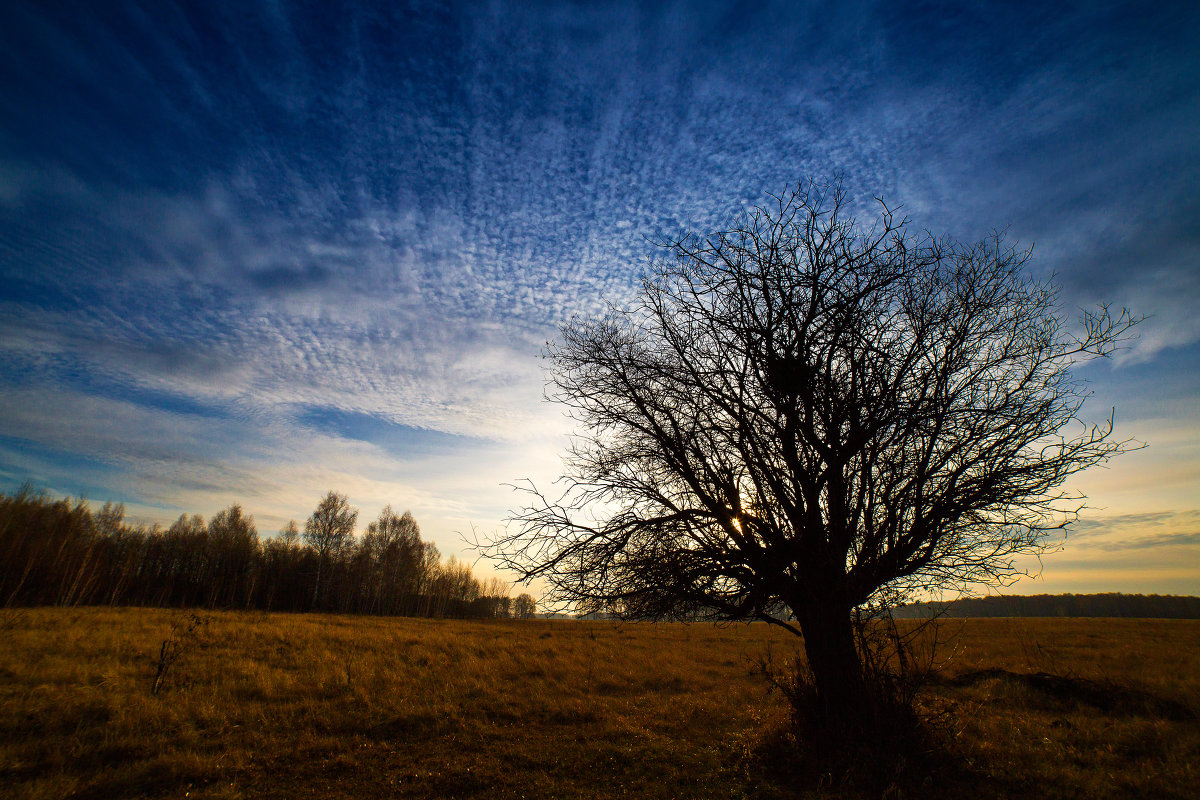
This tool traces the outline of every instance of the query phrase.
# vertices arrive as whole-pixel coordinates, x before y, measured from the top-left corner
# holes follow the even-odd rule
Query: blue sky
[[[53,492],[124,501],[134,516],[156,522],[241,501],[266,533],[307,515],[326,489],[346,491],[366,522],[386,503],[411,511],[445,553],[462,553],[458,532],[495,530],[517,500],[504,483],[554,476],[567,429],[558,411],[542,402],[541,348],[564,320],[627,301],[655,240],[685,228],[709,230],[802,178],[839,175],[864,210],[874,194],[901,205],[916,226],[970,241],[1002,228],[1011,241],[1034,245],[1033,272],[1056,274],[1068,306],[1110,302],[1150,316],[1128,353],[1082,370],[1096,394],[1088,408],[1097,419],[1116,406],[1119,433],[1150,445],[1076,481],[1095,507],[1024,591],[1200,592],[1200,189],[1200,5],[1175,4],[619,3],[54,3],[8,0],[0,12],[0,489],[31,480]]]

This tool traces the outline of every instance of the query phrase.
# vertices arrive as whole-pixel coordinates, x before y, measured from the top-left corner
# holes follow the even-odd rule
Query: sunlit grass
[[[794,648],[786,635],[765,627],[550,621],[487,622],[222,612],[201,614],[206,623],[187,635],[183,612],[145,609],[38,609],[8,614],[0,628],[0,795],[11,797],[412,797],[787,797],[800,790],[774,779],[757,754],[787,718],[755,666],[769,648],[777,656]],[[946,623],[948,662],[922,702],[946,710],[937,733],[962,767],[946,785],[926,787],[934,796],[953,796],[965,786],[986,783],[986,796],[1095,796],[1190,796],[1200,755],[1200,623],[1128,620],[974,620]],[[1128,691],[1107,709],[982,670],[1044,672]],[[168,671],[159,694],[151,693],[162,641],[179,639],[183,655]]]

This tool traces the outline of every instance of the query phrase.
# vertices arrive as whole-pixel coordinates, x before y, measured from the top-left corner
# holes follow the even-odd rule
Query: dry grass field
[[[760,625],[729,626],[553,621],[472,622],[337,616],[201,612],[199,627],[180,611],[99,608],[5,611],[0,619],[0,796],[11,798],[265,797],[269,798],[598,797],[664,798],[838,796],[825,779],[788,777],[784,730],[787,714],[756,665],[769,652],[776,661],[795,650],[787,636]],[[944,665],[920,703],[937,717],[932,724],[943,767],[931,769],[916,793],[920,797],[1196,797],[1200,770],[1200,623],[1187,621],[1002,619],[945,622]],[[175,642],[178,659],[169,662],[154,693],[164,641]]]

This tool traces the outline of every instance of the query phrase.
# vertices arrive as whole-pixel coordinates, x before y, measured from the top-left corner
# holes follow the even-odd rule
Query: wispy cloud
[[[1200,510],[1168,511],[1111,515],[1081,519],[1072,525],[1066,540],[1068,550],[1095,550],[1110,552],[1200,546]]]
[[[552,471],[562,416],[542,403],[541,347],[564,321],[629,301],[653,242],[687,228],[713,231],[741,209],[808,176],[841,175],[865,214],[875,192],[902,204],[916,226],[972,239],[998,226],[1036,249],[1035,269],[1059,273],[1067,307],[1111,300],[1152,316],[1122,368],[1129,375],[1172,382],[1174,430],[1195,430],[1197,416],[1175,359],[1199,342],[1196,216],[1199,169],[1188,134],[1200,121],[1192,96],[1200,66],[1185,34],[1198,12],[1158,7],[1135,15],[1104,5],[1069,12],[1036,6],[942,11],[935,20],[875,3],[553,6],[489,3],[410,11],[380,2],[338,15],[252,3],[235,14],[119,3],[103,12],[10,2],[0,13],[0,100],[9,111],[0,141],[0,473],[11,484],[32,473],[56,487],[86,486],[143,503],[146,516],[181,507],[212,508],[223,492],[253,497],[273,525],[330,487],[361,492],[363,502],[423,503],[444,537],[472,521],[498,526],[507,500],[501,481]],[[450,437],[437,453],[422,444],[429,430]],[[382,438],[382,445],[356,438],[348,420]],[[1178,493],[1196,482],[1179,471]]]
[[[1094,542],[1083,546],[1110,552],[1153,549],[1168,547],[1195,547],[1200,546],[1200,532],[1187,532],[1142,536],[1137,538],[1113,541]]]
[[[1157,528],[1165,526],[1200,524],[1200,511],[1166,511],[1086,517],[1072,524],[1071,530],[1080,534],[1131,528]]]

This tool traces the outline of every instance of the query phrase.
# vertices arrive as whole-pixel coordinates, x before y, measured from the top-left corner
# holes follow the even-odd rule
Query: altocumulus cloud
[[[99,7],[17,1],[0,8],[0,98],[8,112],[0,138],[0,473],[10,485],[32,476],[58,489],[125,498],[150,518],[183,509],[209,511],[235,498],[273,522],[306,512],[320,492],[334,485],[364,506],[410,503],[435,536],[503,516],[502,480],[552,474],[563,421],[541,403],[540,345],[566,320],[627,302],[652,243],[686,228],[711,229],[745,206],[808,175],[840,174],[864,212],[874,192],[901,203],[917,225],[971,239],[1003,226],[1012,238],[1039,246],[1036,269],[1059,272],[1067,306],[1114,300],[1153,316],[1128,358],[1140,376],[1180,392],[1178,364],[1196,353],[1198,164],[1189,135],[1200,120],[1194,97],[1200,59],[1187,34],[1198,22],[1194,4],[1096,4],[1079,11],[1008,3],[910,15],[884,3],[624,4],[603,7],[470,2],[413,10],[378,2],[341,10],[249,3],[237,9],[122,3]]]

